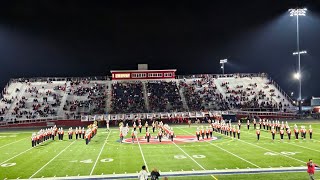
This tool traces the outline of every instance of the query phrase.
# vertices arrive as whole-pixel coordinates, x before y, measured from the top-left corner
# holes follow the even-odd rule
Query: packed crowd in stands
[[[112,107],[112,113],[125,113],[138,112],[136,113],[142,112],[146,112],[145,102],[143,92],[143,86],[141,82],[125,83],[121,83],[117,82],[117,83],[112,84],[112,91],[113,89],[112,96],[112,104],[111,109]]]
[[[177,84],[174,82],[157,81],[155,82],[148,82],[147,85],[148,97],[150,109],[153,112],[179,111],[183,111],[184,110],[183,105],[179,91]]]
[[[214,82],[214,78],[210,75],[204,75],[198,80],[194,80],[190,83],[186,83],[186,81],[180,81],[180,88],[184,88],[184,95],[186,99],[189,109],[189,110],[196,111],[201,111],[210,109],[211,110],[227,110],[226,103],[221,93],[217,91],[217,88]]]
[[[5,87],[2,98],[0,104],[0,116],[5,117],[13,117],[19,119],[31,119],[57,116],[69,119],[79,119],[80,115],[104,114],[107,112],[113,114],[159,112],[203,111],[210,110],[225,110],[240,109],[244,110],[265,108],[263,109],[284,110],[290,107],[289,102],[274,86],[272,81],[258,81],[249,74],[245,75],[237,75],[237,74],[225,76],[209,75],[199,75],[193,79],[184,79],[169,81],[153,81],[145,82],[145,87],[142,82],[114,82],[111,87],[110,91],[108,89],[107,81],[101,82],[88,79],[83,79],[75,81],[70,80],[66,81],[54,82],[48,80],[39,82],[32,83],[27,79],[22,79],[16,82],[26,85],[24,86],[14,86],[9,94]],[[108,92],[111,92],[111,97],[107,98]],[[182,103],[185,98],[187,107]],[[110,106],[107,107],[107,102],[111,102]]]

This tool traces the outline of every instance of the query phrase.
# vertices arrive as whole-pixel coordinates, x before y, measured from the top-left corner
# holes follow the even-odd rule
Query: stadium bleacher
[[[293,106],[290,99],[280,88],[277,84],[264,74],[231,74],[227,75],[197,75],[169,80],[134,81],[89,80],[85,78],[77,80],[66,79],[51,81],[45,80],[35,80],[31,81],[23,79],[19,80],[12,80],[4,90],[0,104],[0,121],[12,122],[29,119],[45,119],[49,118],[62,119],[80,119],[81,115],[105,114],[106,112],[112,114],[163,112],[204,111],[213,110],[231,110],[252,111],[266,109],[283,112],[290,110]]]

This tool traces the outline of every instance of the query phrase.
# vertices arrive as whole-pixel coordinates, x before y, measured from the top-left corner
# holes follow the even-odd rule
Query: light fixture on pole
[[[299,81],[299,93],[298,102],[300,108],[301,102],[301,83],[301,61],[300,63],[301,58],[300,56],[301,54],[305,54],[308,52],[304,51],[300,51],[299,32],[299,16],[306,16],[306,13],[307,9],[305,8],[301,9],[297,8],[298,9],[290,9],[289,8],[290,16],[296,16],[296,20],[297,38],[297,51],[292,54],[294,55],[298,55],[298,72],[295,76]]]
[[[224,64],[227,63],[228,60],[226,59],[222,59],[221,61],[220,59],[221,68],[223,72],[224,75]]]

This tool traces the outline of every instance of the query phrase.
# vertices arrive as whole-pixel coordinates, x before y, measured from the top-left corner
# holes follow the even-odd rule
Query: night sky
[[[148,63],[150,69],[177,68],[178,74],[211,73],[221,73],[219,59],[228,58],[229,62],[225,67],[225,73],[250,72],[266,72],[282,86],[288,93],[293,91],[297,96],[298,92],[298,83],[293,78],[293,74],[297,69],[297,57],[291,55],[296,49],[296,19],[289,16],[288,8],[304,7],[308,8],[307,17],[300,17],[300,44],[301,50],[307,50],[308,54],[302,56],[303,98],[314,96],[320,96],[320,84],[318,80],[320,63],[320,1],[276,0],[226,0],[212,1],[132,1],[56,1],[43,0],[33,1],[29,0],[16,2],[9,0],[0,3],[0,87],[4,87],[10,78],[21,77],[62,76],[98,76],[109,75],[110,69],[136,69],[138,63]]]

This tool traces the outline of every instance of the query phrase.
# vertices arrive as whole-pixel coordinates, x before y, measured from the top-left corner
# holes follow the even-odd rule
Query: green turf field
[[[298,126],[312,124],[313,130],[313,140],[309,140],[309,134],[306,140],[288,140],[286,135],[283,142],[279,140],[280,136],[276,134],[276,141],[271,141],[271,133],[262,130],[260,141],[257,141],[255,132],[252,127],[248,131],[244,125],[241,129],[241,140],[233,139],[217,133],[213,135],[219,139],[205,142],[166,142],[153,144],[137,143],[119,143],[119,133],[117,128],[112,129],[110,133],[104,128],[98,128],[98,134],[92,140],[89,145],[85,145],[84,140],[68,140],[66,133],[63,141],[55,140],[50,140],[34,148],[31,148],[31,130],[0,130],[0,179],[16,179],[61,177],[86,176],[98,177],[123,175],[136,176],[143,164],[147,165],[149,171],[156,167],[163,174],[171,174],[170,179],[309,179],[305,171],[307,159],[312,158],[314,162],[320,164],[320,122],[312,121],[310,122],[297,123]],[[185,125],[175,125],[174,129],[177,136],[194,136],[196,129],[195,124],[190,128]],[[300,172],[282,172],[283,169],[300,169]],[[254,173],[238,174],[242,171],[254,171]],[[255,174],[261,170],[267,170],[269,173]],[[315,177],[319,179],[320,175],[317,171]],[[206,174],[196,174],[196,173],[210,172]],[[144,129],[143,134],[139,134],[140,137],[144,136]],[[276,174],[273,170],[280,170]],[[292,128],[293,123],[289,123]],[[215,172],[212,176],[211,172]]]

